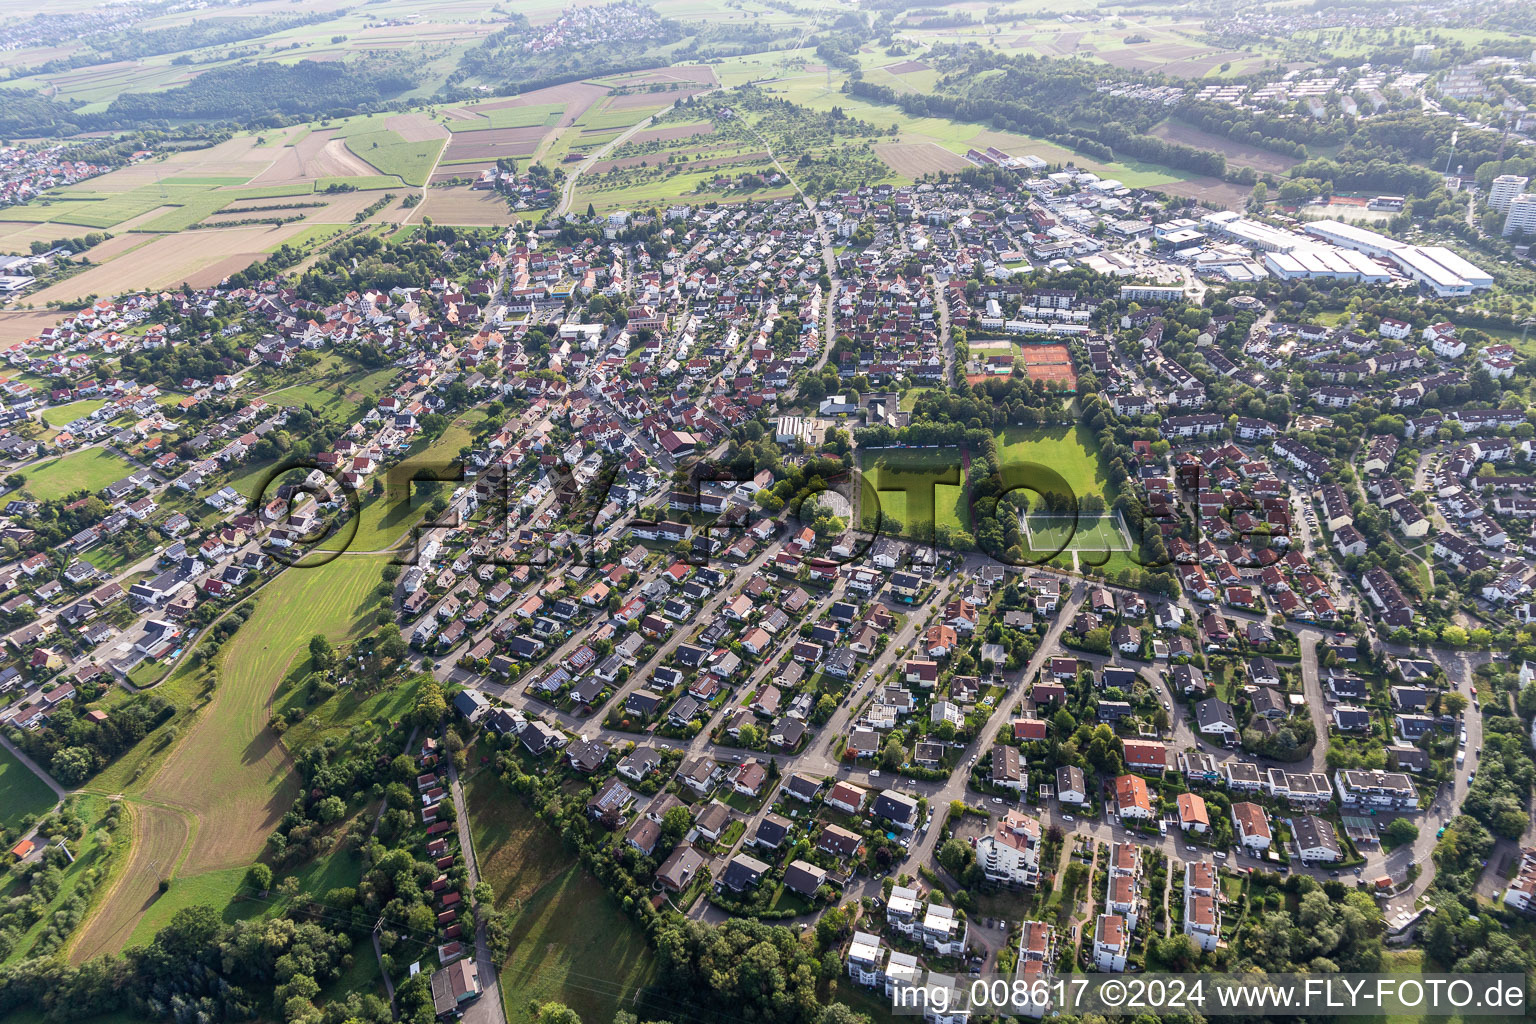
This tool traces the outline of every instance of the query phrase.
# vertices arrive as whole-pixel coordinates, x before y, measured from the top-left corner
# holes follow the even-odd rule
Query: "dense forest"
[[[347,13],[344,8],[283,17],[231,17],[199,19],[183,25],[147,30],[130,27],[88,35],[84,40],[88,48],[43,63],[35,67],[13,69],[10,78],[34,74],[53,74],[114,61],[138,60],[143,58],[241,42],[329,21]]]
[[[170,53],[182,53],[199,48],[219,46],[262,37],[329,21],[347,12],[342,9],[283,17],[232,17],[200,19],[187,24],[147,31],[131,28],[87,38],[97,54],[72,58],[98,64],[103,58],[114,61],[133,60]]]
[[[99,127],[131,127],[148,120],[232,120],[249,123],[288,117],[338,116],[378,109],[417,86],[405,65],[397,61],[320,62],[305,60],[291,65],[267,62],[216,69],[205,72],[183,87],[155,93],[129,93],[119,96],[99,118]]]
[[[0,136],[13,137],[52,136],[67,136],[79,130],[77,117],[70,108],[35,91],[18,89],[0,89]]]
[[[1146,133],[1162,116],[1161,109],[1096,90],[1104,69],[1075,62],[1026,57],[1008,58],[978,47],[951,49],[936,47],[933,54],[944,74],[939,83],[967,83],[965,94],[905,92],[854,78],[847,83],[850,94],[869,101],[896,105],[911,117],[934,116],[978,123],[1054,141],[1090,158],[1105,161],[1121,157],[1131,157],[1218,178],[1227,173],[1224,155],[1158,139]],[[1001,74],[982,74],[1001,69]]]
[[[100,1014],[125,1011],[156,1020],[219,1022],[259,1018],[334,1024],[351,1020],[377,1022],[390,1020],[388,1005],[375,996],[350,996],[330,1001],[321,1012],[312,1002],[325,984],[334,980],[351,965],[353,940],[347,933],[285,917],[225,924],[216,909],[203,905],[182,909],[149,945],[131,948],[120,957],[102,957],[77,967],[60,958],[39,958],[0,968],[0,1018],[30,1006],[57,1020],[80,1019]]]

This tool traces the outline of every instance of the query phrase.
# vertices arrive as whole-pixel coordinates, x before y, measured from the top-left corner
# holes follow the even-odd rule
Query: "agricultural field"
[[[609,88],[603,85],[580,82],[534,90],[516,97],[446,107],[436,111],[436,118],[452,135],[442,156],[438,177],[447,177],[489,166],[499,157],[511,156],[523,159],[546,159],[551,146],[558,135],[576,124],[592,106],[608,96]]]
[[[54,807],[55,799],[52,790],[9,752],[0,747],[0,828],[16,828],[23,817],[40,815]]]
[[[84,254],[91,266],[24,296],[32,304],[71,304],[91,295],[110,295],[134,290],[213,285],[287,243],[313,246],[337,232],[314,229],[321,224],[350,225],[389,190],[398,198],[366,216],[371,223],[397,223],[409,214],[399,202],[410,189],[423,186],[449,138],[447,131],[423,114],[348,121],[313,130],[283,129],[268,135],[244,134],[204,150],[183,151],[131,165],[77,185],[52,191],[38,201],[0,212],[0,251],[25,252],[32,243],[80,236],[87,230],[107,230],[113,235]],[[24,319],[0,313],[0,340],[12,340],[5,320],[15,318],[18,335]],[[348,191],[326,192],[335,185]]]
[[[205,226],[232,225],[237,221],[272,217],[296,220],[306,226],[320,224],[353,224],[356,216],[383,197],[378,190],[238,200],[202,221]],[[373,221],[390,222],[404,214],[397,202],[372,215]],[[401,197],[409,191],[397,184],[388,193]]]
[[[426,199],[420,206],[421,216],[430,218],[434,223],[468,226],[506,226],[515,223],[524,216],[508,208],[506,201],[494,192],[443,188],[430,190]]]
[[[908,179],[914,179],[941,172],[957,172],[972,166],[963,156],[946,149],[934,142],[879,143],[874,147],[876,153],[896,174]]]
[[[272,915],[282,910],[288,901],[281,897],[271,896],[264,900],[246,884],[248,864],[176,878],[167,892],[158,896],[136,923],[127,945],[145,944],[182,909],[200,904],[218,908],[225,922]],[[333,845],[330,849],[288,873],[299,879],[303,892],[320,897],[334,887],[355,884],[360,863],[354,851],[340,848],[337,842],[357,815],[371,816],[377,808],[375,804],[365,801],[356,815],[344,819],[330,828],[329,835]],[[370,949],[366,958],[368,964],[377,965]],[[413,691],[408,687],[400,687],[406,694]]]
[[[471,134],[483,131],[543,127],[550,127],[557,123],[566,110],[566,104],[554,102],[543,104],[480,104],[472,107],[452,108],[441,113],[441,123],[451,134]]]
[[[333,130],[317,130],[307,134],[293,145],[285,147],[276,154],[262,171],[252,179],[252,184],[259,186],[300,185],[330,178],[365,177],[375,175],[377,168],[348,149],[346,142]]]
[[[107,485],[132,473],[137,467],[103,448],[87,449],[62,456],[37,468],[30,468],[26,473],[25,491],[40,500],[55,500],[80,490],[94,493]]]
[[[539,125],[481,129],[471,132],[460,132],[455,134],[445,153],[443,164],[450,168],[464,164],[475,164],[477,168],[490,166],[499,158],[507,157],[522,158],[531,156],[548,133],[548,125]]]
[[[198,288],[211,286],[298,235],[304,228],[295,223],[283,225],[221,228],[164,235],[110,261],[89,268],[29,296],[32,303],[75,303],[90,295],[111,295],[143,289],[177,288],[184,282]]]
[[[444,146],[446,136],[421,140],[407,140],[394,130],[386,128],[345,137],[345,144],[351,152],[384,174],[398,176],[406,185],[424,186]]]
[[[126,797],[125,810],[119,830],[130,829],[127,862],[118,867],[114,878],[100,898],[96,909],[83,927],[76,932],[68,954],[72,962],[79,963],[103,953],[114,952],[125,947],[137,923],[159,897],[158,887],[161,880],[169,876],[179,853],[183,850],[191,833],[190,823],[181,813]]]
[[[1152,130],[1155,136],[1164,140],[1222,153],[1231,165],[1251,167],[1262,173],[1283,174],[1300,161],[1293,157],[1273,152],[1254,145],[1246,144],[1207,132],[1176,119],[1169,119]]]
[[[1173,196],[1183,196],[1202,202],[1209,202],[1230,210],[1243,210],[1252,191],[1252,187],[1207,176],[1192,176],[1181,180],[1171,181],[1155,186],[1161,191]]]
[[[720,84],[714,68],[708,65],[676,65],[643,71],[615,75],[592,80],[596,83],[615,88],[644,88],[662,86],[668,88],[702,86],[711,87]],[[658,3],[658,9],[667,5]]]
[[[58,314],[52,310],[0,310],[0,344],[8,344],[35,337],[40,330],[57,322]]]
[[[1059,3],[1051,10],[1019,6],[998,13],[1026,15],[1025,21],[932,29],[915,28],[904,30],[921,43],[979,44],[1010,55],[1097,60],[1124,69],[1159,72],[1177,78],[1195,79],[1219,75],[1236,76],[1259,70],[1272,55],[1252,50],[1227,49],[1204,41],[1205,27],[1198,19],[1156,14],[1123,15],[1093,23],[1057,20],[1055,11],[1080,9],[1080,5]],[[877,67],[891,64],[891,58],[879,53]]]
[[[207,149],[182,151],[131,165],[76,185],[52,191],[37,201],[0,212],[0,245],[11,248],[30,243],[34,235],[43,240],[82,233],[81,228],[111,229],[115,232],[175,232],[203,222],[228,207],[265,200],[275,203],[291,198],[295,203],[337,181],[363,188],[422,184],[437,151],[434,140],[408,139],[379,122],[349,124],[293,135],[293,144],[261,145],[264,136],[242,135]],[[384,165],[384,169],[347,148],[353,142]]]
[[[576,1010],[583,1020],[606,1020],[654,976],[654,959],[644,937],[594,878],[573,860],[555,834],[488,772],[470,779],[465,793],[472,838],[482,875],[495,886],[498,910],[512,910],[511,932],[518,938],[500,972],[503,1004],[510,1024],[530,1024],[529,1002],[557,1000]]]
[[[75,955],[81,958],[123,946],[156,896],[161,878],[188,878],[249,866],[294,796],[295,777],[285,747],[267,727],[272,695],[284,678],[307,662],[307,639],[319,632],[339,641],[372,624],[373,594],[385,559],[345,555],[319,567],[287,569],[258,594],[254,613],[217,658],[218,682],[206,704],[193,706],[188,692],[198,677],[190,669],[178,669],[179,684],[166,695],[188,700],[177,720],[180,733],[157,768],[139,761],[147,769],[128,794],[135,839],[129,864],[76,946]],[[105,772],[96,785],[109,785]],[[221,880],[213,878],[197,884],[211,885]]]

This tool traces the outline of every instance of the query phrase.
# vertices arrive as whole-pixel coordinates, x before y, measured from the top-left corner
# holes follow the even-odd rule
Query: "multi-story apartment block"
[[[992,834],[981,837],[976,846],[977,860],[989,880],[1017,886],[1033,886],[1038,882],[1040,849],[1042,834],[1040,821],[1011,809]]]

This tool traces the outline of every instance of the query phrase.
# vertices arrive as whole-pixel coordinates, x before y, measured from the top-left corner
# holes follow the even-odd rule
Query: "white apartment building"
[[[1098,970],[1108,972],[1125,972],[1130,936],[1124,917],[1112,914],[1100,914],[1097,919],[1094,936],[1094,965]]]
[[[1524,193],[1513,198],[1508,207],[1502,234],[1507,237],[1517,233],[1536,235],[1536,193]]]
[[[1494,178],[1490,186],[1488,197],[1489,206],[1493,209],[1502,212],[1507,211],[1515,197],[1525,192],[1529,181],[1528,177],[1511,174],[1503,174]]]
[[[1185,879],[1185,901],[1183,930],[1207,953],[1216,948],[1220,940],[1221,915],[1219,885],[1213,863],[1201,861],[1186,862]]]
[[[1042,834],[1041,826],[1038,820],[1011,810],[998,825],[994,833],[981,837],[976,846],[977,859],[988,880],[1021,886],[1035,886],[1039,877],[1039,859]]]
[[[885,976],[884,967],[886,958],[889,952],[883,944],[879,936],[856,930],[849,948],[848,957],[848,976],[858,984],[868,987],[878,987],[884,984]]]

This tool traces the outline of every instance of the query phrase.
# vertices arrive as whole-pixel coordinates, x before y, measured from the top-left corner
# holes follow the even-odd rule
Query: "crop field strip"
[[[193,875],[248,865],[293,799],[296,782],[283,744],[267,728],[270,697],[295,663],[307,659],[307,638],[319,632],[341,640],[369,621],[373,605],[369,599],[385,560],[381,557],[347,555],[319,568],[284,571],[254,597],[255,609],[248,622],[219,653],[220,681],[205,707],[185,710],[178,719],[191,718],[157,768],[127,790],[136,820],[134,852],[130,864],[91,923],[89,942],[83,936],[75,948],[77,959],[122,947],[162,877]]]
[[[449,118],[443,126],[452,134],[472,134],[486,130],[553,126],[560,118],[566,105],[557,103],[522,106],[490,106],[456,108],[469,116],[462,118]]]

